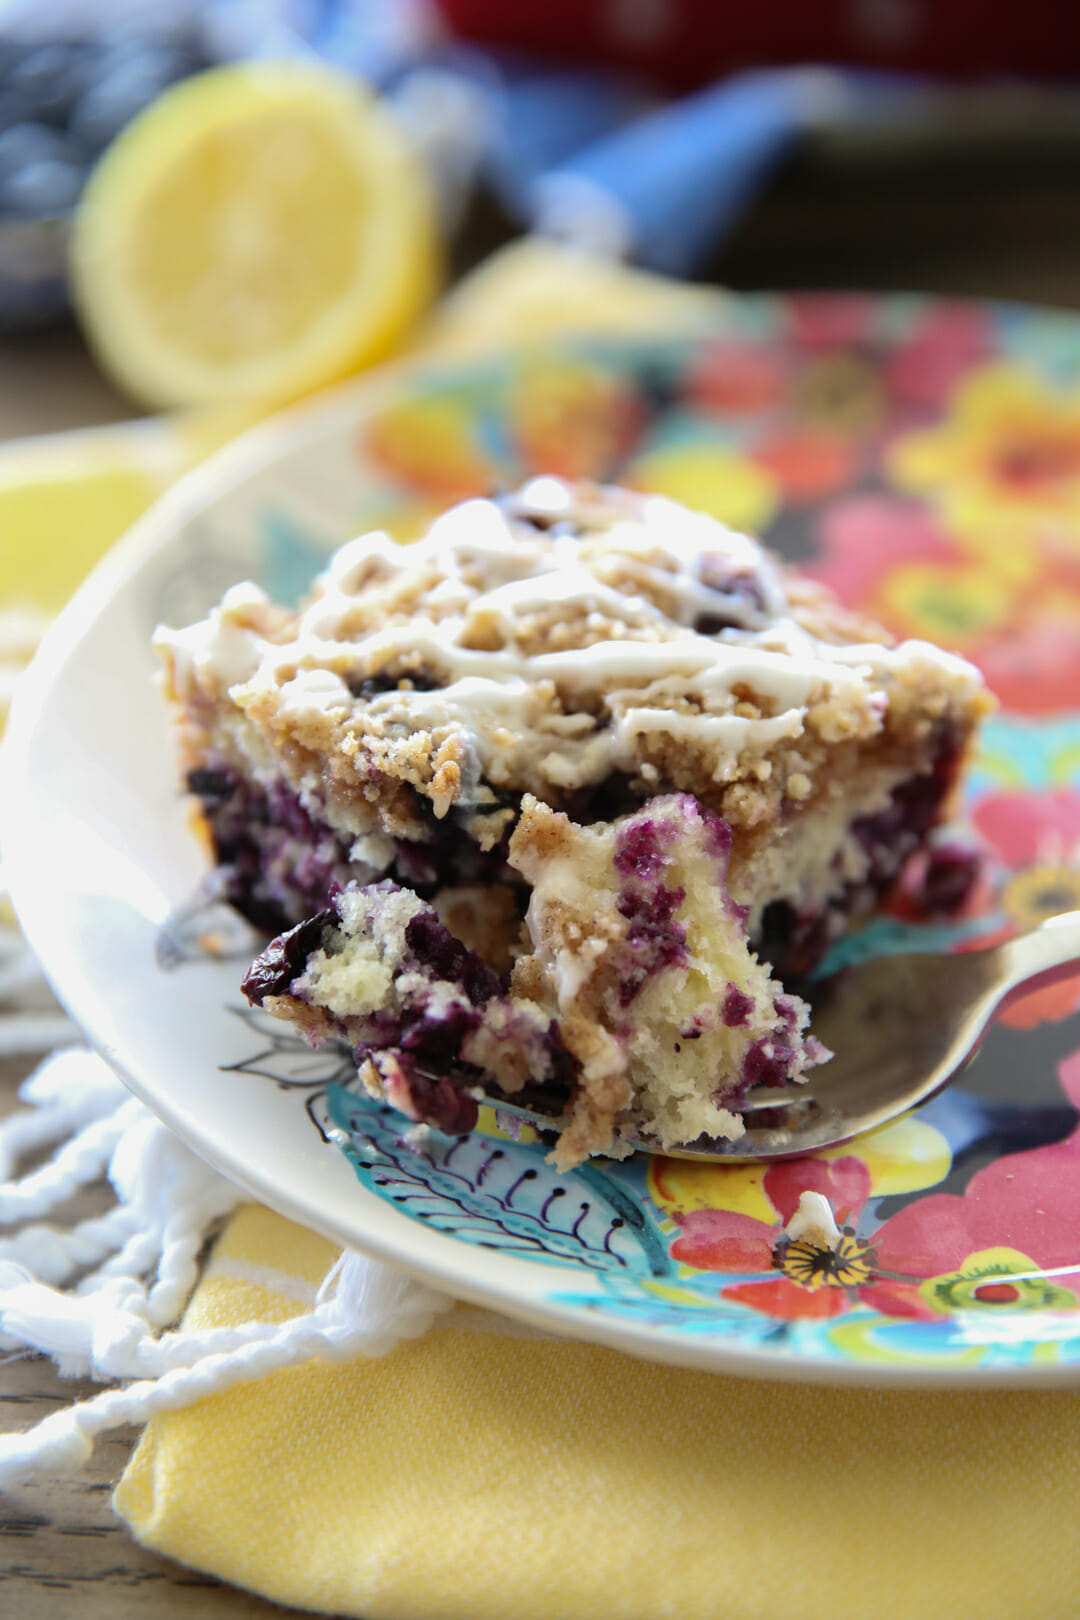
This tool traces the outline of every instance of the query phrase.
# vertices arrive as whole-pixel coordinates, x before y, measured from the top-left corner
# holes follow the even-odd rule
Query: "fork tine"
[[[814,1100],[811,1091],[804,1085],[793,1086],[758,1087],[746,1093],[737,1104],[738,1111],[743,1114],[766,1109],[781,1108],[791,1104],[806,1103]]]

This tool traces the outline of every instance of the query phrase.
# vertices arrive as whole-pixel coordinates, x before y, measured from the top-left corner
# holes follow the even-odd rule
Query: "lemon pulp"
[[[178,405],[241,397],[286,400],[334,379],[387,352],[428,304],[438,279],[438,243],[433,202],[422,165],[393,121],[361,87],[331,69],[311,64],[259,63],[210,70],[174,88],[125,129],[91,178],[73,233],[73,285],[86,332],[104,367],[135,395],[150,405]]]

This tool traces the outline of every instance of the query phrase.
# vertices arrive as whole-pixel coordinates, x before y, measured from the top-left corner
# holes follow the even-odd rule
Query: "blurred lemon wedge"
[[[155,408],[237,399],[284,403],[386,355],[432,300],[439,279],[440,251],[434,202],[425,169],[397,124],[358,83],[322,64],[266,61],[210,69],[172,88],[133,121],[107,151],[89,180],[72,232],[72,281],[76,309],[101,365],[134,397]]]

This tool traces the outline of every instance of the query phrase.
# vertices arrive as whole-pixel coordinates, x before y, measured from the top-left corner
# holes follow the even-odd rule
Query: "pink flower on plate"
[[[1080,852],[1080,791],[1070,787],[1061,787],[1046,791],[1009,791],[989,794],[979,799],[972,811],[972,819],[985,842],[1010,867],[1030,866],[1036,863],[1059,862]]]
[[[767,434],[753,446],[752,453],[756,463],[767,468],[777,479],[788,501],[802,503],[817,501],[851,484],[857,474],[859,466],[858,450],[854,440],[820,430],[796,428]]]
[[[958,382],[967,371],[987,358],[991,350],[992,324],[987,310],[979,305],[948,301],[933,304],[904,341],[894,348],[885,365],[885,373],[890,391],[897,399],[914,406],[931,408],[944,405]]]
[[[1080,1280],[1080,1132],[1079,1128],[1063,1141],[1001,1158],[975,1174],[963,1194],[934,1193],[907,1206],[883,1224],[873,1238],[879,1272],[893,1274],[861,1291],[863,1302],[884,1312],[932,1319],[949,1310],[982,1305],[1075,1309],[1075,1294],[1047,1278],[1009,1277],[1026,1269],[1045,1271],[1077,1265],[1075,1281]],[[1080,1105],[1080,1051],[1064,1061],[1058,1071],[1068,1100]]]
[[[803,1192],[814,1191],[826,1196],[840,1224],[855,1224],[871,1192],[872,1178],[866,1162],[852,1155],[829,1160],[808,1158],[771,1165],[765,1172],[761,1188],[780,1225],[774,1225],[739,1211],[713,1207],[693,1209],[677,1216],[681,1232],[670,1248],[673,1259],[702,1271],[728,1273],[773,1270],[777,1263],[777,1241],[782,1227],[796,1210]],[[849,1309],[851,1301],[846,1289],[871,1280],[874,1274],[865,1254],[868,1245],[852,1238],[834,1277],[820,1271],[808,1285],[782,1273],[765,1280],[731,1285],[721,1290],[722,1296],[784,1318],[829,1317]]]
[[[971,651],[974,658],[991,689],[1012,713],[1027,715],[1050,715],[1074,712],[1080,701],[1080,629],[1071,618],[1037,617],[1003,635],[987,640]]]
[[[1042,792],[1010,791],[990,794],[977,800],[970,813],[985,849],[1010,869],[993,900],[994,908],[1005,916],[1001,928],[970,942],[971,947],[990,947],[1021,931],[1031,930],[1050,917],[1080,907],[1080,792],[1066,786]],[[1025,1029],[1071,1016],[1080,1006],[1080,973],[1031,991],[1010,1002],[999,1015],[1011,1027]]]
[[[721,1296],[780,1318],[831,1318],[861,1303],[889,1316],[934,1320],[960,1309],[1076,1309],[1076,1295],[1056,1279],[1028,1274],[1076,1264],[1080,1280],[1080,1127],[1063,1141],[1001,1158],[976,1174],[962,1194],[935,1193],[917,1199],[873,1229],[862,1220],[874,1179],[855,1142],[852,1153],[826,1159],[803,1159],[772,1165],[764,1172],[760,1191],[775,1217],[773,1223],[739,1209],[709,1206],[673,1210],[680,1231],[670,1250],[673,1258],[704,1273],[770,1273],[721,1287]],[[780,1240],[803,1191],[823,1193],[843,1230],[839,1246],[832,1250]],[[1065,1096],[1080,1106],[1080,1051],[1062,1063],[1059,1073]]]
[[[737,339],[720,339],[703,345],[692,366],[684,386],[688,400],[703,409],[736,416],[756,414],[778,404],[787,394],[791,362],[779,348]]]
[[[872,337],[878,301],[871,296],[806,293],[792,296],[786,300],[789,334],[796,344],[807,349],[843,348],[865,343]]]
[[[856,495],[837,501],[823,513],[820,522],[821,553],[816,561],[802,565],[802,571],[828,585],[846,606],[873,613],[879,586],[891,571],[904,564],[954,562],[956,555],[926,510],[918,503],[886,495]]]

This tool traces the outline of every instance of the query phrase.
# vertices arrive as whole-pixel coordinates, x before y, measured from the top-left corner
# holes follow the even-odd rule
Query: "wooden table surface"
[[[864,153],[847,147],[807,154],[785,170],[710,268],[710,277],[736,287],[861,286],[1038,300],[1080,308],[1080,163],[979,161],[963,150],[942,161],[929,154]],[[131,1450],[133,1434],[118,1434],[101,1442],[85,1472],[70,1479],[25,1486],[0,1502],[0,1615],[36,1620],[70,1615],[75,1593],[83,1620],[166,1620],[197,1614],[212,1620],[236,1620],[293,1613],[169,1563],[137,1546],[110,1509],[110,1492]],[[0,439],[125,418],[132,408],[100,377],[72,327],[0,340]],[[0,1428],[23,1428],[95,1386],[66,1383],[41,1358],[25,1357],[0,1362]],[[471,228],[465,262],[506,235],[503,223],[491,215],[480,215]],[[15,1087],[32,1065],[0,1061],[0,1112],[14,1106]],[[98,1194],[89,1193],[75,1206],[80,1215],[90,1213]]]
[[[71,1620],[75,1600],[82,1620],[179,1620],[198,1615],[206,1620],[263,1620],[294,1613],[162,1559],[136,1544],[110,1506],[110,1494],[126,1463],[136,1436],[135,1431],[119,1431],[100,1440],[86,1469],[67,1478],[26,1485],[0,1497],[0,1617],[9,1620]],[[101,1386],[60,1379],[48,1361],[35,1356],[0,1358],[0,1431],[27,1428],[70,1400],[93,1395]],[[0,1060],[0,1114],[16,1106],[16,1086],[33,1068],[32,1061]],[[68,1207],[80,1218],[104,1211],[111,1201],[96,1189],[78,1197]]]

